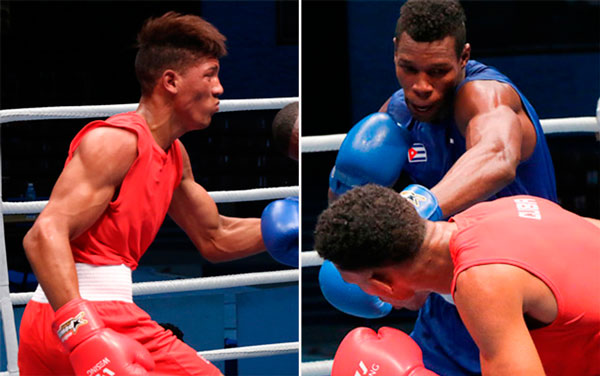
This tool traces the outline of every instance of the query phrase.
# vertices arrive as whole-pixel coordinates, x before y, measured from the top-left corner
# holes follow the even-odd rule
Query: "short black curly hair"
[[[404,31],[414,40],[418,42],[430,42],[440,40],[447,36],[451,36],[455,38],[455,53],[459,58],[466,43],[466,17],[463,8],[457,0],[408,0],[401,8],[395,31],[395,36],[398,40]]]
[[[319,216],[315,232],[315,247],[320,256],[332,262],[342,269],[355,270],[383,266],[392,263],[400,263],[414,258],[422,244],[425,236],[425,220],[421,218],[410,202],[391,189],[372,184],[356,187],[344,194]]]
[[[299,102],[292,102],[279,110],[274,119],[272,125],[272,133],[274,142],[277,148],[286,155],[289,153],[290,143],[293,137],[294,127],[297,127],[297,123],[299,111]]]

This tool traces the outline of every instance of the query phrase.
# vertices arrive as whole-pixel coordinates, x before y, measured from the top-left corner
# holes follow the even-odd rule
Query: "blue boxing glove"
[[[339,310],[347,314],[364,318],[378,318],[383,317],[390,313],[393,307],[388,303],[382,301],[379,297],[367,294],[357,285],[348,283],[344,281],[336,267],[332,262],[325,260],[322,265],[319,272],[319,282],[323,295],[329,303]]]
[[[430,190],[423,186],[416,184],[410,184],[399,194],[411,202],[421,217],[433,221],[441,220],[444,218],[436,197]]]
[[[289,266],[298,267],[299,261],[298,245],[299,235],[299,205],[297,197],[290,197],[271,202],[263,211],[261,218],[261,230],[264,243],[270,255],[276,260],[281,263]]]
[[[409,144],[408,137],[408,131],[401,127],[386,113],[374,113],[366,117],[359,122],[349,131],[340,147],[335,164],[330,176],[329,184],[331,191],[337,195],[342,194],[354,187],[372,183],[384,186],[391,186],[398,178],[407,159],[407,152]]]

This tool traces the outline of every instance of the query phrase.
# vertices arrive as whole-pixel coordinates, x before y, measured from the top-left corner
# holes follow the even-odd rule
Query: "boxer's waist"
[[[82,298],[91,301],[114,301],[133,302],[132,295],[132,278],[131,269],[125,265],[106,265],[102,266],[80,263],[75,263],[79,285],[79,291]],[[47,297],[39,284],[33,295],[32,300],[42,303],[48,303]]]

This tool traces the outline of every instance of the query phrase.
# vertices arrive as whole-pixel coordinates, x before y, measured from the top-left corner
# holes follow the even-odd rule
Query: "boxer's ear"
[[[388,278],[387,273],[379,271],[374,271],[369,278],[369,283],[375,288],[383,292],[388,293],[392,293],[392,282],[390,278]]]

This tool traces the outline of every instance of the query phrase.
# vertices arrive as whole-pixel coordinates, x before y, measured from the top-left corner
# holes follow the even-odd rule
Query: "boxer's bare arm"
[[[494,81],[474,81],[464,85],[458,93],[454,107],[457,126],[464,135],[466,143],[466,151],[455,163],[438,184],[431,189],[437,198],[444,215],[449,216],[489,197],[499,191],[514,180],[518,164],[529,157],[533,151],[536,140],[535,129],[523,109],[519,96],[510,86]]]
[[[77,278],[70,242],[94,224],[106,209],[137,155],[137,136],[129,131],[108,127],[103,127],[92,130],[84,136],[71,161],[65,166],[54,187],[47,205],[23,240],[25,252],[36,276],[54,310],[75,298],[79,297]]]
[[[479,348],[482,372],[483,375],[526,375],[530,376],[545,375],[542,364],[524,319],[525,293],[523,289],[522,273],[513,274],[514,266],[492,264],[473,267],[460,273],[457,280],[454,298],[457,308],[463,322]]]
[[[181,183],[175,191],[169,210],[169,214],[173,219],[186,233],[204,257],[211,262],[222,262],[246,257],[264,251],[265,247],[262,238],[259,218],[233,218],[220,215],[214,201],[203,187],[195,182],[188,154],[182,144],[183,174]]]

